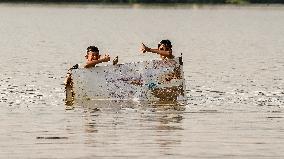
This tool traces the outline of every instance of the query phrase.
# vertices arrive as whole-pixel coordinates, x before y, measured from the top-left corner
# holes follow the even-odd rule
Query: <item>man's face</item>
[[[95,52],[90,50],[91,51],[86,52],[88,53],[88,59],[98,60],[99,58],[99,52]]]
[[[158,49],[162,51],[169,51],[169,48],[165,46],[167,45],[163,44],[160,44]]]

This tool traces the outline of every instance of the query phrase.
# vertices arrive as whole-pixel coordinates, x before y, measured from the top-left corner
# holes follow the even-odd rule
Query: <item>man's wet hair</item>
[[[164,44],[166,47],[171,48],[172,48],[172,44],[171,44],[170,40],[162,40],[158,46],[159,48],[161,44]]]
[[[87,49],[87,53],[88,51],[99,52],[99,49],[95,46],[89,46]]]

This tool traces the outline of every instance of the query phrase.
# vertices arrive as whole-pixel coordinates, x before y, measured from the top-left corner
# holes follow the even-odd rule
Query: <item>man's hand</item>
[[[110,56],[107,54],[105,54],[104,57],[101,58],[102,62],[106,62],[110,61]]]
[[[150,47],[149,49],[143,42],[142,45],[141,49],[142,53],[149,52],[150,51]]]

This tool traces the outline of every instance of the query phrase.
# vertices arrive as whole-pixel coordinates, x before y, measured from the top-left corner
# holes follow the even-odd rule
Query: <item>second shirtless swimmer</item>
[[[172,53],[172,45],[170,41],[171,40],[163,40],[158,44],[158,48],[157,49],[153,49],[148,47],[144,44],[142,42],[142,46],[141,50],[143,53],[148,52],[155,53],[159,54],[162,59],[167,59],[165,58],[172,59],[174,58],[174,55]]]
[[[95,46],[89,46],[87,49],[87,53],[85,57],[86,59],[86,65],[83,67],[88,68],[93,67],[97,64],[104,62],[106,62],[110,61],[110,56],[107,54],[106,54],[102,56],[99,53],[99,49]]]

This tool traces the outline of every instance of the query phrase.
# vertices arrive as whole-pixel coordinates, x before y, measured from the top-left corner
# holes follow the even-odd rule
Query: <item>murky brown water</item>
[[[284,7],[235,7],[203,8],[199,9],[187,8],[138,8],[84,5],[47,5],[14,5],[0,4],[0,11],[0,114],[0,158],[141,158],[280,158],[284,158],[284,28]],[[153,47],[163,38],[169,38],[173,42],[175,54],[183,53],[188,101],[187,105],[182,106],[160,103],[155,105],[131,102],[81,101],[73,108],[65,108],[63,81],[67,68],[84,60],[85,48],[92,44],[98,45],[102,52],[108,52],[114,56],[119,56],[121,62],[151,58],[153,56],[141,55],[138,51],[142,41]]]

